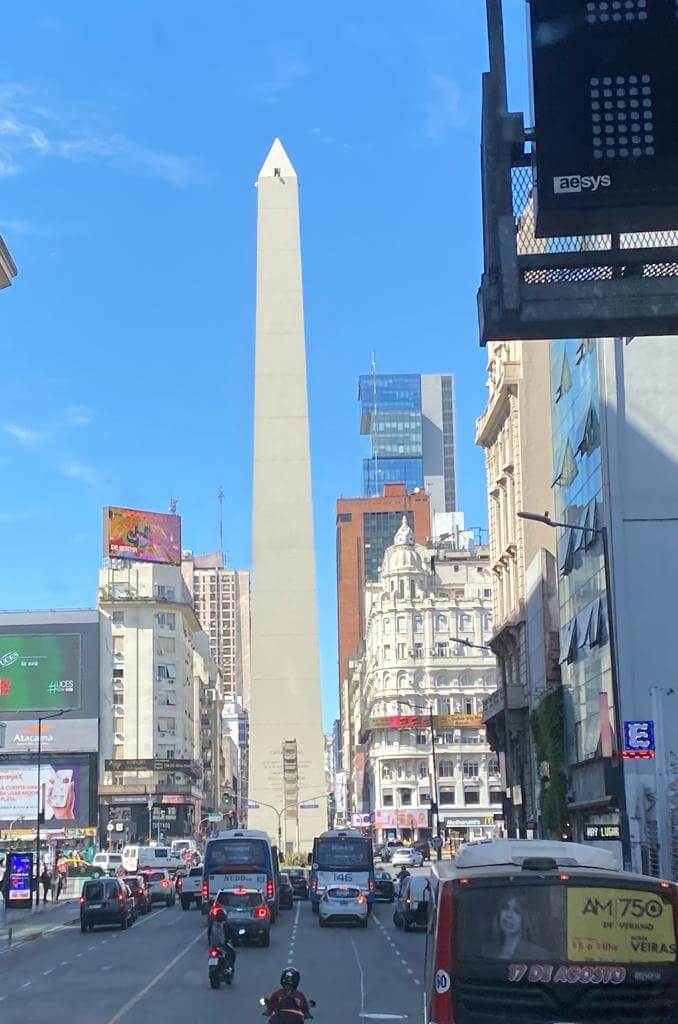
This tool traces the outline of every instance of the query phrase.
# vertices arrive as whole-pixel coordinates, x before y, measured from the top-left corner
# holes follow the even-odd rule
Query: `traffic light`
[[[223,802],[226,807],[230,807],[232,802],[232,795],[229,793],[224,793],[223,796]]]
[[[530,0],[536,172],[536,233],[537,237],[675,229],[678,222],[678,10],[677,0]]]

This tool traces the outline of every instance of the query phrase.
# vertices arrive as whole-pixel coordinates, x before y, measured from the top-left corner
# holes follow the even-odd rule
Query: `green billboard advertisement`
[[[0,712],[34,711],[54,709],[78,709],[81,703],[81,639],[79,634],[48,635],[44,634],[20,634],[16,635],[0,635]]]

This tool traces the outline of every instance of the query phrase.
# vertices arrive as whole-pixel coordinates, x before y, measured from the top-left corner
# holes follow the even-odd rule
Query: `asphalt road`
[[[272,929],[270,948],[239,948],[234,986],[212,991],[208,983],[205,919],[197,910],[156,909],[124,933],[118,929],[97,929],[94,933],[81,934],[78,926],[66,924],[45,933],[39,940],[21,943],[0,955],[0,1021],[4,1024],[53,1024],[55,1019],[68,1024],[147,1024],[150,1015],[166,1024],[195,1024],[204,1020],[263,1021],[257,999],[277,987],[282,968],[291,962],[302,972],[301,989],[318,1003],[313,1014],[318,1024],[345,1024],[373,1020],[404,1019],[417,1024],[422,1020],[424,933],[405,933],[393,926],[391,904],[377,903],[367,929],[344,927],[321,929],[307,902],[296,902],[292,911],[282,911]]]

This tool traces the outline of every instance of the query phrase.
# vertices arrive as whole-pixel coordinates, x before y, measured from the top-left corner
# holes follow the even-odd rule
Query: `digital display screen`
[[[53,709],[78,709],[81,704],[81,638],[79,634],[61,634],[57,635],[37,634],[2,634],[0,638],[0,715],[5,711],[23,711]]]
[[[176,515],[137,510],[112,506],[104,508],[104,557],[177,565],[181,565],[181,518]]]

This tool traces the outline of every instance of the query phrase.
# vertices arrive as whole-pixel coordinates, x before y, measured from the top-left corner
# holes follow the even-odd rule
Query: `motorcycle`
[[[235,964],[235,956],[234,951],[228,943],[226,946],[219,946],[215,945],[211,947],[208,961],[209,981],[211,988],[218,989],[223,981],[229,986],[233,983]]]
[[[263,996],[259,998],[259,1003],[264,1009],[263,1015],[268,1016],[271,1024],[301,1024],[303,1016],[300,1011],[289,1009],[280,1008],[272,1014],[269,1009],[269,1000]],[[316,1007],[316,1002],[309,998],[308,1003],[311,1008]],[[314,1019],[313,1015],[309,1015],[309,1019]]]

